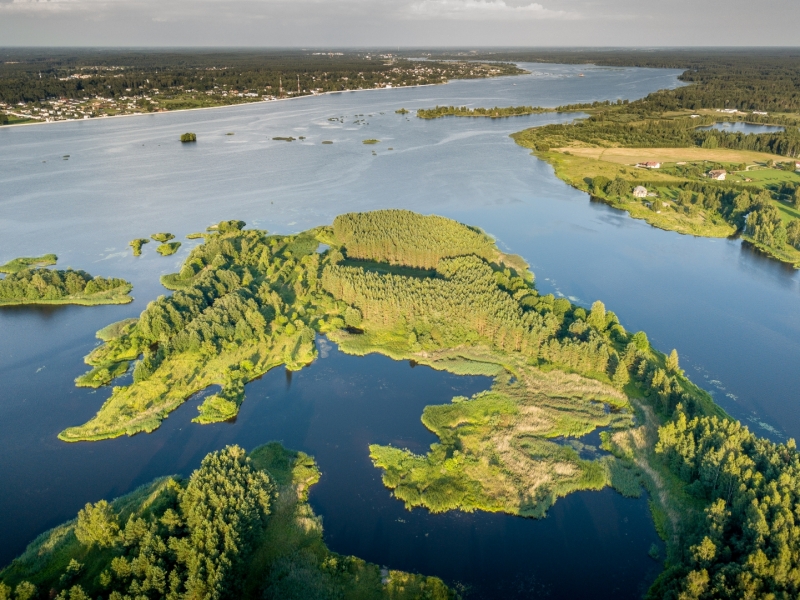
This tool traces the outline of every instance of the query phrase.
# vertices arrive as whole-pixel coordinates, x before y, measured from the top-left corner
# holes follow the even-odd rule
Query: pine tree
[[[668,372],[672,374],[679,372],[679,359],[678,354],[676,349],[673,349],[669,355],[666,360],[666,367]]]

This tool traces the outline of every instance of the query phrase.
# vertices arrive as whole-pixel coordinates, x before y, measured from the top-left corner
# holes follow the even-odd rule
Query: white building
[[[635,197],[640,198],[644,198],[648,196],[648,192],[646,188],[643,186],[637,186],[633,191],[634,198]]]

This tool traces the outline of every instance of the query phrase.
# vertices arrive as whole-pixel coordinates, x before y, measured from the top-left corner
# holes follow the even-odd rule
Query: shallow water
[[[528,259],[542,291],[560,293],[586,306],[600,297],[630,330],[645,329],[659,349],[679,348],[684,368],[738,418],[753,419],[758,432],[778,436],[800,434],[800,416],[795,409],[800,373],[798,278],[793,271],[748,250],[739,241],[693,238],[656,230],[563,184],[540,162],[506,136],[525,127],[573,119],[575,115],[537,115],[507,119],[448,118],[425,121],[393,111],[445,104],[480,106],[546,105],[635,97],[677,84],[677,71],[530,64],[532,75],[421,88],[357,92],[221,109],[0,129],[0,262],[17,256],[56,252],[62,264],[132,280],[136,301],[130,306],[0,310],[0,438],[2,442],[0,508],[0,563],[7,561],[40,531],[73,516],[83,503],[120,494],[160,474],[191,471],[207,451],[235,442],[249,448],[275,438],[316,455],[325,475],[312,494],[312,503],[325,520],[326,538],[333,549],[397,568],[416,570],[480,588],[476,597],[508,597],[510,587],[560,596],[637,597],[655,575],[658,566],[645,555],[655,536],[644,499],[629,501],[610,491],[576,494],[558,502],[547,519],[535,522],[500,515],[408,512],[380,485],[380,473],[369,465],[365,445],[393,441],[421,452],[433,439],[419,422],[423,406],[486,387],[486,380],[460,378],[375,357],[343,357],[337,353],[294,375],[289,390],[282,370],[249,385],[238,422],[204,427],[190,424],[197,403],[186,403],[152,435],[68,446],[54,437],[62,428],[90,419],[109,392],[75,389],[71,380],[85,370],[81,358],[95,345],[94,332],[110,322],[136,315],[161,292],[157,275],[175,271],[195,242],[187,241],[175,256],[161,257],[147,244],[142,258],[132,258],[126,241],[161,230],[183,236],[221,219],[240,218],[252,225],[288,233],[328,222],[343,211],[398,207],[449,216],[482,227],[497,237],[499,245]],[[373,396],[391,420],[361,413]],[[188,130],[198,134],[197,144],[180,144],[177,137]],[[289,143],[271,139],[290,135],[308,139]],[[368,137],[382,140],[377,146],[363,146]]]

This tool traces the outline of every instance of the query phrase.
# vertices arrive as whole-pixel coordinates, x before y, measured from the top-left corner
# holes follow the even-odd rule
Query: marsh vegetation
[[[20,271],[34,267],[45,267],[57,264],[57,256],[54,254],[47,254],[39,257],[22,257],[16,258],[0,266],[0,273],[9,274],[16,273]]]

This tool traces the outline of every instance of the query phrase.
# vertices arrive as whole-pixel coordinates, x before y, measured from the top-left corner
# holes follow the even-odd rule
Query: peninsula
[[[305,453],[289,451],[276,442],[260,446],[248,454],[236,445],[206,455],[200,467],[187,478],[175,476],[160,478],[110,502],[103,500],[85,506],[74,519],[40,535],[15,562],[0,572],[0,598],[31,599],[48,597],[64,600],[155,598],[244,599],[357,598],[372,600],[455,600],[456,594],[437,578],[379,568],[358,558],[331,553],[323,541],[321,520],[308,504],[308,491],[321,477],[315,461]]]
[[[586,108],[589,117],[570,123],[531,128],[512,135],[516,142],[553,166],[556,175],[565,182],[656,227],[685,234],[722,238],[736,234],[771,257],[800,268],[800,115],[795,88],[785,83],[786,66],[782,61],[765,59],[751,63],[743,61],[735,73],[726,65],[711,61],[681,76],[693,84],[676,90],[663,90],[631,103],[626,101]],[[773,125],[771,132],[727,131],[720,125],[724,124]],[[719,98],[727,99],[724,107],[719,104]]]

